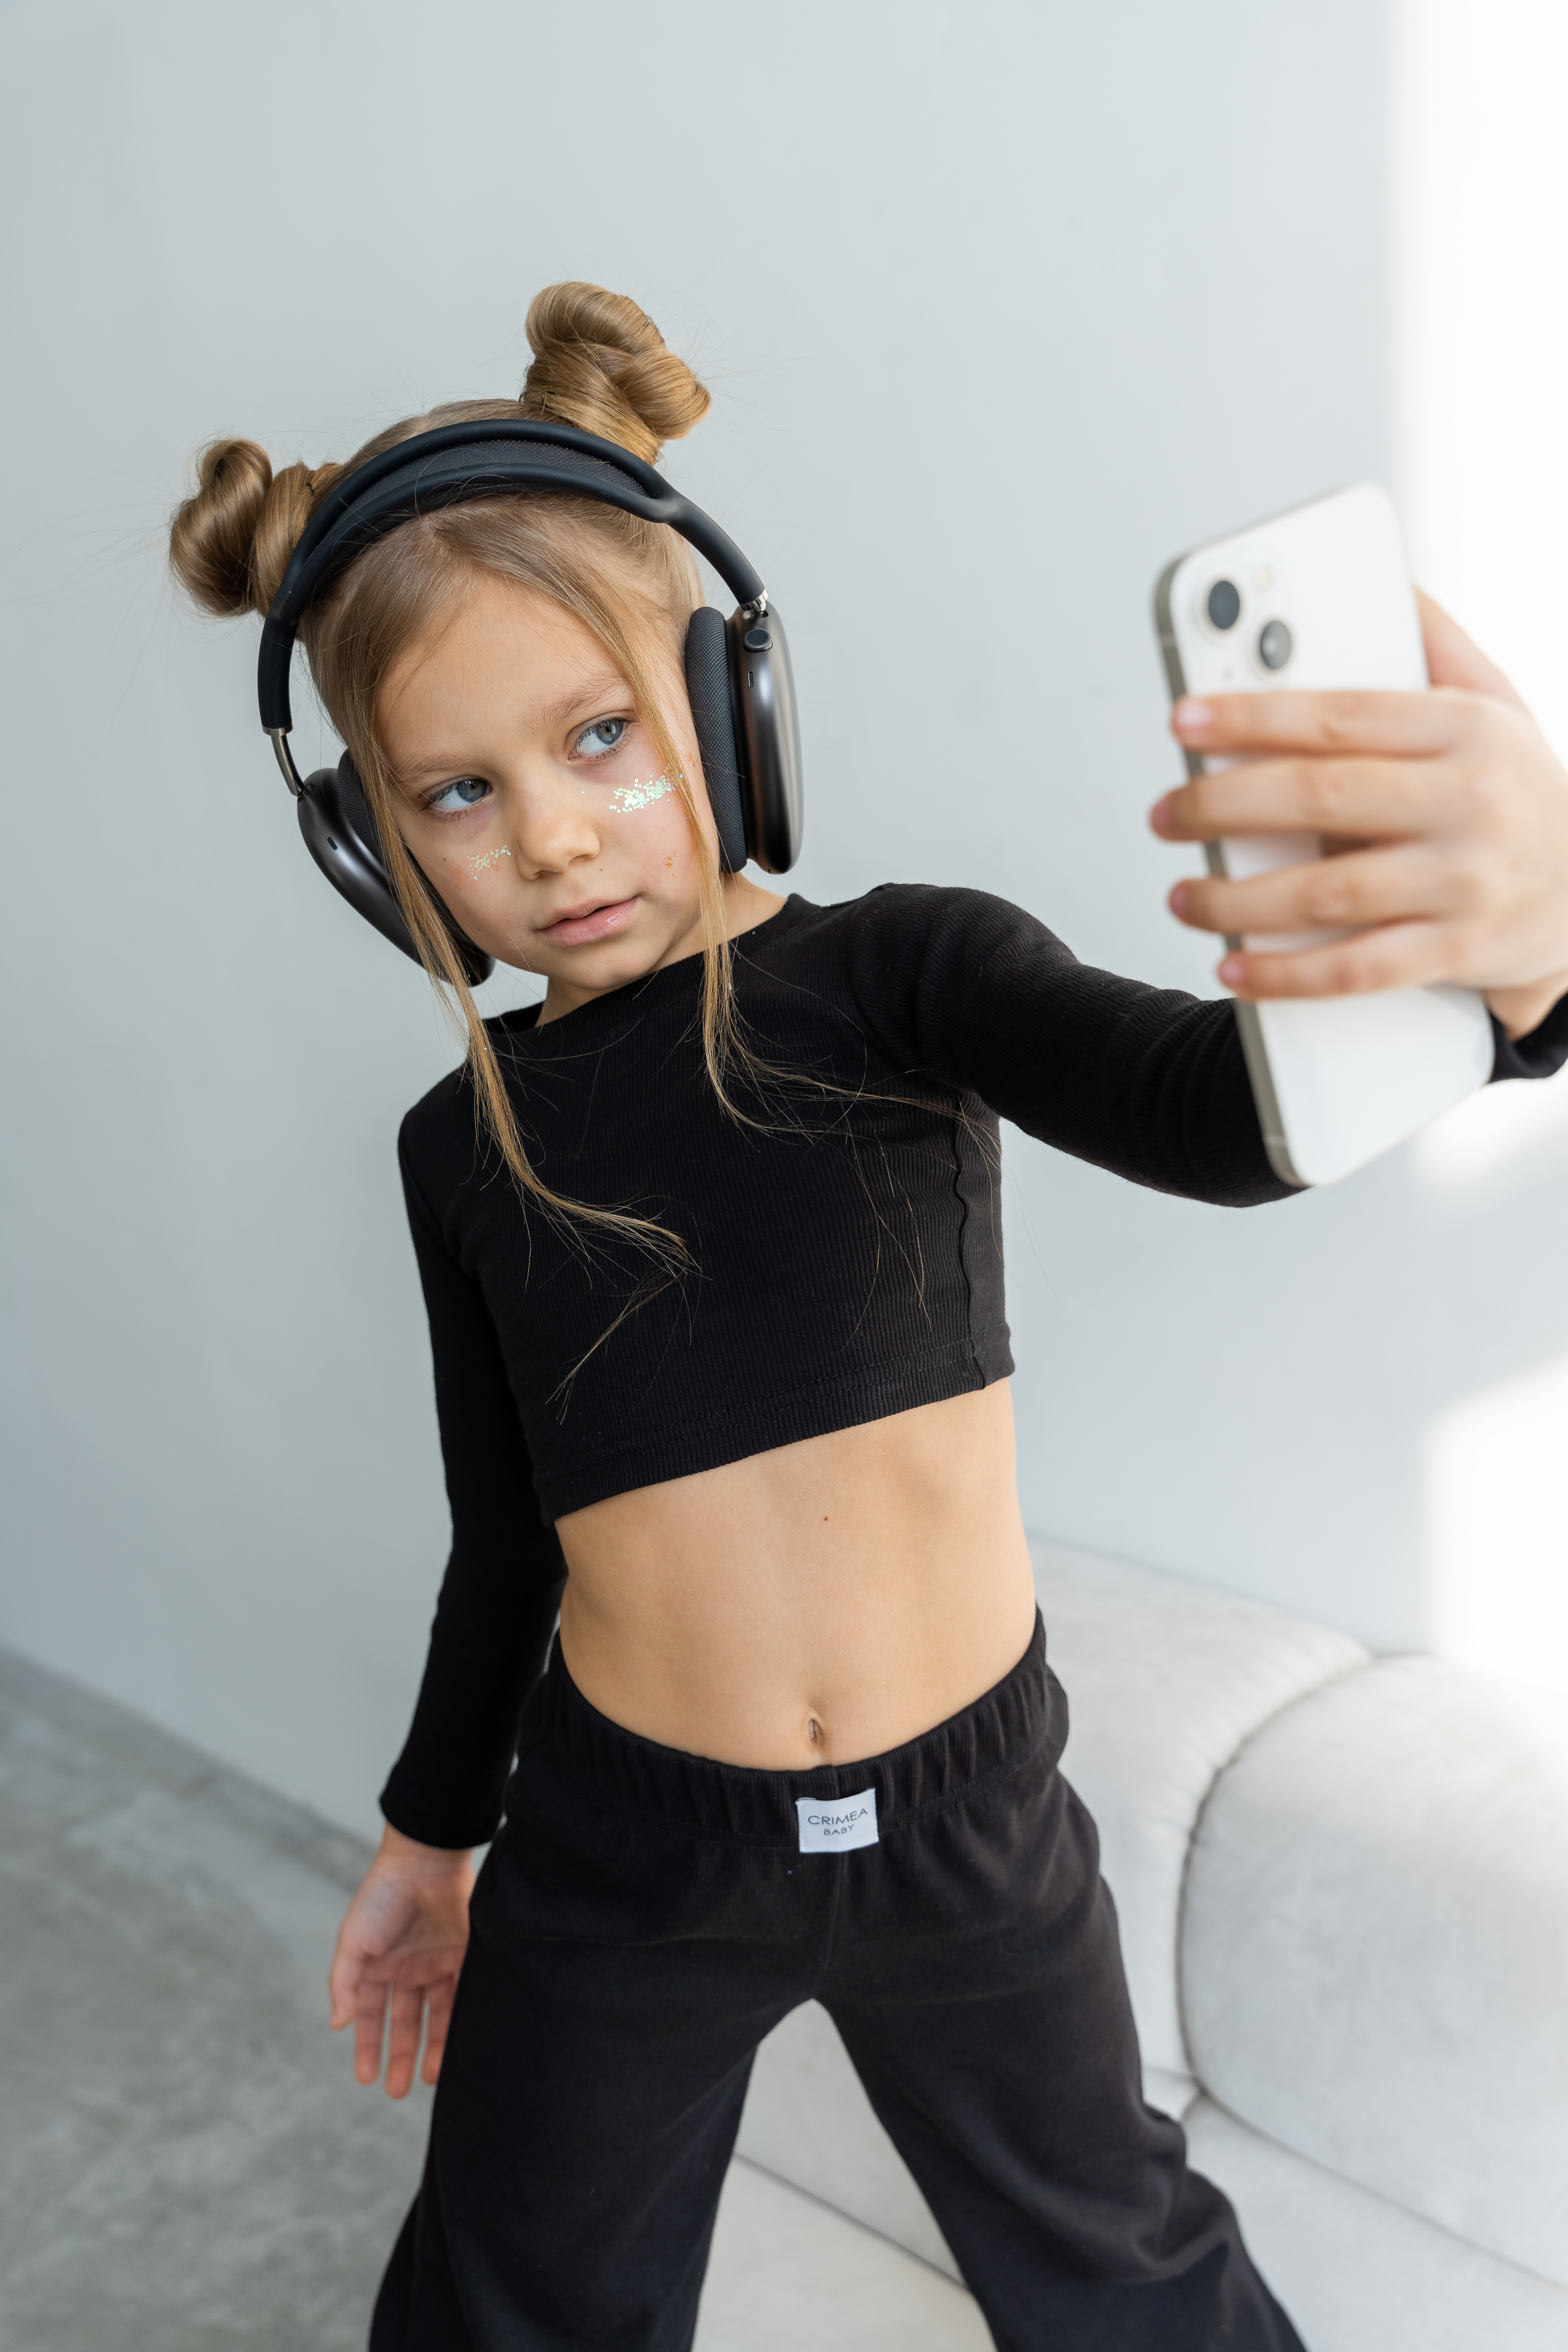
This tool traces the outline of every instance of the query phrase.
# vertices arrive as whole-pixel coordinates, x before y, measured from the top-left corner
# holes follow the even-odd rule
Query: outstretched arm
[[[1436,605],[1421,599],[1433,691],[1407,694],[1268,692],[1181,703],[1172,723],[1188,749],[1238,762],[1165,795],[1152,814],[1154,829],[1172,841],[1306,830],[1325,836],[1325,856],[1246,881],[1198,877],[1176,885],[1170,904],[1186,924],[1227,934],[1337,930],[1338,939],[1293,950],[1237,950],[1219,963],[1219,979],[1241,999],[1329,995],[1450,981],[1482,990],[1495,1019],[1496,1077],[1543,1077],[1568,1058],[1568,776],[1508,681]],[[1083,967],[1043,925],[1005,901],[969,890],[893,886],[861,901],[848,943],[849,981],[867,1028],[893,1071],[957,1085],[1039,1139],[1152,1188],[1235,1206],[1276,1199],[1289,1192],[1268,1169],[1232,1007]]]
[[[1005,900],[971,889],[889,885],[860,901],[847,940],[848,979],[866,1028],[894,1077],[929,1078],[973,1095],[992,1110],[1047,1144],[1144,1186],[1219,1204],[1246,1205],[1284,1198],[1292,1191],[1274,1175],[1263,1143],[1233,1007],[1226,1000],[1204,1001],[1085,965],[1037,919]]]

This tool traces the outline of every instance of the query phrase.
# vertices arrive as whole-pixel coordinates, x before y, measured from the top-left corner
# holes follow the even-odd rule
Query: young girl
[[[403,2095],[417,2059],[438,2086],[426,2178],[378,2298],[374,2352],[510,2352],[585,2345],[668,2352],[689,2345],[713,2219],[758,2042],[797,2003],[821,2000],[1006,2352],[1283,2352],[1300,2340],[1252,2266],[1226,2200],[1186,2167],[1182,2130],[1142,2103],[1137,2045],[1092,1824],[1058,1770],[1068,1711],[1047,1661],[1016,1496],[995,1177],[998,1117],[1138,1183],[1238,1206],[1276,1199],[1230,1008],[1089,971],[1030,916],[980,892],[899,884],[824,908],[722,870],[680,656],[700,581],[674,531],[564,490],[524,488],[414,515],[370,540],[303,621],[314,681],[360,772],[406,921],[468,1022],[468,1061],[407,1116],[400,1154],[431,1328],[454,1538],[412,1733],[384,1793],[384,1841],[344,1921],[330,1979],[333,2024],[355,2023],[357,2075]],[[1167,839],[1325,826],[1360,849],[1252,882],[1178,885],[1176,914],[1223,933],[1354,927],[1337,945],[1225,960],[1222,979],[1247,997],[1463,980],[1489,992],[1500,1075],[1541,1074],[1567,1048],[1568,780],[1501,677],[1429,606],[1434,694],[1244,697],[1178,712],[1181,740],[1248,762],[1173,793],[1153,814]],[[580,426],[647,459],[702,416],[708,395],[628,299],[563,285],[533,304],[522,399],[439,409],[388,429],[351,464],[449,420],[534,417]],[[296,540],[345,468],[272,470],[251,442],[209,448],[172,541],[178,575],[210,611],[268,611]],[[478,949],[547,981],[542,1005],[480,1023],[431,890]],[[494,1840],[476,1886],[468,1850]]]

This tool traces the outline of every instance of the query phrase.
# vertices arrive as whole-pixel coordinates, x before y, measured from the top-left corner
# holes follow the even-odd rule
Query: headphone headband
[[[767,603],[763,583],[726,532],[650,467],[621,446],[573,427],[538,421],[500,419],[453,425],[395,444],[334,486],[298,541],[263,626],[258,667],[259,714],[292,790],[300,782],[284,739],[291,728],[289,667],[299,624],[312,603],[366,546],[416,515],[511,488],[532,486],[563,488],[673,529],[707,558],[744,609],[762,614]]]

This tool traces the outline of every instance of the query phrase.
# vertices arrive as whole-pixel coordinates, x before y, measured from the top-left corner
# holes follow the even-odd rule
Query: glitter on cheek
[[[510,846],[502,845],[485,854],[470,862],[470,877],[476,880],[480,874],[502,857],[510,857]]]
[[[630,787],[616,787],[611,795],[613,804],[619,810],[629,812],[639,810],[656,803],[674,791],[675,787],[667,774],[646,783],[636,778]]]

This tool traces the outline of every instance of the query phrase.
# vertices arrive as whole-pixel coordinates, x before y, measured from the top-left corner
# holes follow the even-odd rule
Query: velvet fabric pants
[[[390,2262],[375,2311],[370,2352],[685,2352],[691,2341],[712,2227],[757,2043],[791,2009],[814,1997],[828,2010],[875,2107],[924,2193],[1003,2352],[1301,2352],[1299,2336],[1254,2270],[1226,2199],[1186,2165],[1182,2129],[1142,2102],[1136,2037],[1093,1822],[1058,1769],[1068,1710],[1039,1629],[1013,1674],[964,1712],[897,1751],[854,1765],[784,1774],[722,1766],[641,1740],[597,1714],[574,1687],[557,1653],[526,1706],[506,1820],[479,1877],[421,2190]]]

